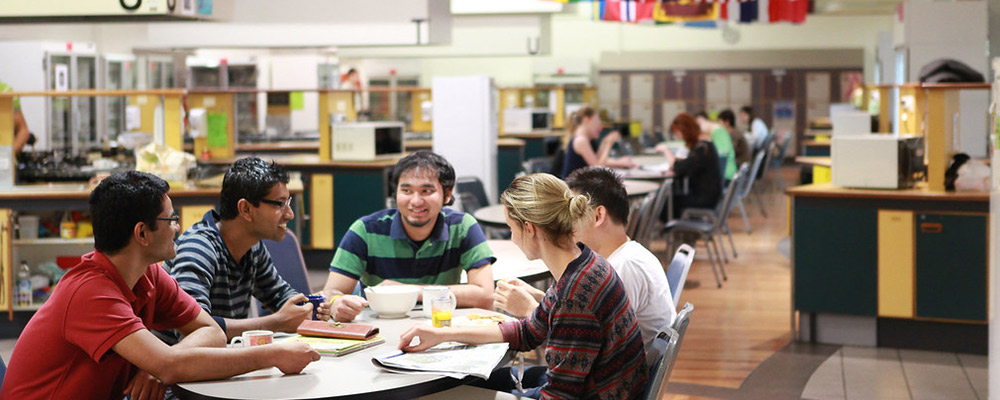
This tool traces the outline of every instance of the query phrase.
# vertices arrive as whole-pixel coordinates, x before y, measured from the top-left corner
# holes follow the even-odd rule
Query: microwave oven
[[[913,187],[917,181],[916,177],[925,175],[926,169],[924,162],[924,137],[909,135],[860,135],[858,136],[833,136],[831,142],[831,165],[832,183],[837,186],[858,188],[897,189]]]
[[[398,157],[403,153],[403,142],[404,124],[400,122],[362,122],[360,123],[331,123],[331,159],[341,161],[369,161],[379,159]]]
[[[513,134],[536,133],[547,133],[552,131],[552,115],[550,110],[542,108],[510,108],[505,110],[503,115],[504,133]]]

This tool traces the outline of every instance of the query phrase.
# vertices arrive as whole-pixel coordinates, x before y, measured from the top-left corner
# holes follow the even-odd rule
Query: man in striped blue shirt
[[[443,207],[452,203],[456,175],[452,166],[442,157],[430,151],[417,151],[397,162],[392,175],[397,208],[378,211],[354,222],[342,240],[331,262],[329,278],[324,288],[324,295],[332,300],[332,316],[339,321],[351,321],[368,304],[362,297],[350,295],[359,279],[364,286],[391,285],[448,285],[456,296],[459,307],[471,307],[492,308],[493,278],[492,265],[495,260],[481,229],[474,217]],[[462,270],[467,272],[467,284],[459,284]]]
[[[236,161],[225,175],[221,192],[219,211],[211,210],[204,215],[203,219],[184,232],[176,241],[177,256],[163,265],[184,291],[191,295],[222,327],[229,338],[241,335],[244,331],[260,329],[293,333],[301,322],[311,317],[312,304],[307,302],[304,294],[299,293],[280,277],[268,252],[261,239],[280,241],[284,238],[286,223],[295,216],[289,205],[292,198],[287,188],[289,176],[281,167],[254,157],[247,157]],[[275,313],[262,317],[247,318],[252,305],[251,296],[256,298],[268,309]],[[330,306],[322,305],[319,311],[326,320]]]

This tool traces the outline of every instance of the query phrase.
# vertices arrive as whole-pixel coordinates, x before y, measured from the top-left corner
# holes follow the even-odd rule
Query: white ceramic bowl
[[[420,289],[416,286],[381,286],[379,287],[371,287],[365,288],[365,294],[371,308],[382,318],[401,318],[406,317],[408,312],[413,309],[417,301]]]

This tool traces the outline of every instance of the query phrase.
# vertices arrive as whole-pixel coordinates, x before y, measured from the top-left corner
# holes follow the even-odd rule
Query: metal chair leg
[[[721,253],[719,242],[721,241],[716,241],[714,234],[708,235],[708,240],[714,245],[717,256],[718,259],[718,254]],[[720,263],[720,268],[724,281],[728,281],[728,277],[723,263]]]
[[[715,243],[717,248],[718,248],[718,252],[721,253],[722,259],[724,263],[729,263],[729,260],[728,255],[725,250],[724,246],[722,246],[722,243],[723,242],[719,241]]]
[[[733,259],[736,259],[738,256],[731,231],[731,229],[729,229],[728,224],[724,226],[725,230],[725,234],[728,236],[733,254]]]
[[[754,191],[753,193],[756,198],[760,208],[762,214],[766,219],[767,215],[764,202],[762,198],[758,192]]]
[[[718,269],[716,265],[715,258],[711,248],[708,239],[703,237],[706,249],[706,253],[710,261],[715,279],[717,283],[717,287],[720,288],[722,287],[721,278],[720,280]]]
[[[746,233],[751,234],[751,227],[749,221],[748,216],[743,203],[743,197],[740,197],[736,203],[736,204],[740,211],[743,220],[744,226]]]

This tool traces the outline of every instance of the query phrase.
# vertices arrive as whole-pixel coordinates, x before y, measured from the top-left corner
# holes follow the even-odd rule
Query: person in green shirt
[[[725,167],[722,172],[725,181],[731,180],[737,171],[735,151],[729,132],[723,127],[709,119],[705,112],[699,112],[696,116],[696,120],[702,132],[710,135],[711,140],[717,151],[720,158],[725,157],[726,161]]]
[[[14,113],[13,117],[14,123],[14,135],[12,147],[13,154],[18,154],[22,149],[24,145],[28,142],[30,135],[27,125],[21,110],[20,98],[15,97],[13,100],[13,105]],[[0,80],[0,92],[12,92],[13,88]]]
[[[717,119],[720,125],[728,131],[732,141],[735,152],[735,159],[737,166],[741,166],[745,162],[750,163],[753,155],[745,135],[736,129],[736,117],[734,111],[727,109],[719,113]]]

